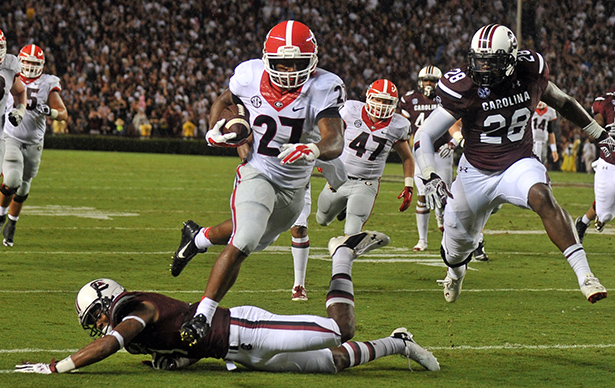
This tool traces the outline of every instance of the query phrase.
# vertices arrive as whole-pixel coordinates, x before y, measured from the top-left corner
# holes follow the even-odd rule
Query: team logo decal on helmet
[[[398,91],[396,86],[390,81],[386,79],[380,79],[373,82],[368,89],[366,93],[366,111],[372,116],[378,119],[385,119],[389,118],[394,114],[398,101]]]
[[[418,88],[420,92],[429,98],[434,98],[436,92],[434,86],[430,85],[425,85],[425,81],[432,81],[434,84],[437,83],[442,76],[442,72],[438,67],[434,66],[426,66],[421,69],[418,74]]]
[[[267,72],[272,83],[281,88],[288,89],[298,88],[307,82],[310,76],[315,69],[318,61],[317,55],[318,51],[316,40],[311,30],[301,22],[290,20],[278,24],[270,30],[264,43],[263,54],[263,61]]]
[[[21,67],[21,75],[26,78],[36,78],[40,76],[43,72],[45,62],[45,58],[43,50],[39,47],[33,44],[31,44],[22,48],[19,54],[19,59]]]
[[[513,74],[516,65],[518,50],[516,37],[510,29],[504,26],[497,24],[490,24],[479,29],[474,35],[471,42],[471,47],[468,54],[470,64],[469,67],[471,77],[475,84],[481,87],[492,87],[501,83]]]

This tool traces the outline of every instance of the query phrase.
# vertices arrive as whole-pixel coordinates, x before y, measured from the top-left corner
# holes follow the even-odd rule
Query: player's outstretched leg
[[[332,277],[330,282],[330,286],[326,301],[326,305],[328,316],[335,320],[340,328],[342,343],[354,337],[355,327],[354,304],[354,293],[351,273],[353,260],[360,255],[380,247],[386,246],[390,241],[389,237],[382,233],[373,231],[367,231],[348,236],[343,236],[332,238],[329,242],[328,246],[332,259]]]

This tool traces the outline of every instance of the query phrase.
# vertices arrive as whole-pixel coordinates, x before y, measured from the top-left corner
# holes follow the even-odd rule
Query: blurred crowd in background
[[[479,26],[495,22],[509,26],[521,40],[520,48],[532,48],[543,54],[550,68],[552,81],[578,100],[589,110],[595,97],[613,90],[615,61],[615,14],[612,2],[605,0],[562,0],[555,3],[545,0],[527,0],[523,2],[521,35],[516,29],[517,2],[500,0],[344,0],[186,0],[182,1],[114,0],[58,0],[51,2],[4,0],[0,3],[0,27],[6,35],[8,52],[17,55],[24,44],[35,43],[45,50],[47,73],[58,75],[62,81],[62,95],[71,116],[65,126],[54,125],[54,132],[125,135],[129,136],[200,137],[207,131],[209,109],[216,96],[225,89],[235,66],[244,60],[261,57],[263,41],[269,29],[281,20],[293,19],[302,21],[313,30],[319,45],[319,66],[338,74],[346,83],[349,98],[363,100],[366,87],[376,78],[387,78],[395,82],[402,93],[415,88],[418,70],[427,64],[436,65],[444,71],[466,63],[470,39]],[[560,118],[557,133],[560,151],[564,152],[584,141],[582,130]]]

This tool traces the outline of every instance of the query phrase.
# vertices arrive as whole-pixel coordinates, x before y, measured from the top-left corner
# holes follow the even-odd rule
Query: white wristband
[[[463,140],[463,136],[461,132],[462,131],[456,131],[458,132],[454,132],[452,136],[455,141],[456,139],[457,143],[457,144],[461,143],[461,140]]]
[[[413,187],[414,183],[414,181],[413,177],[405,177],[404,182],[406,187]]]
[[[56,363],[56,369],[58,373],[64,373],[72,370],[75,369],[75,365],[71,357],[70,356]]]
[[[597,139],[606,131],[594,120],[592,120],[588,125],[583,128],[583,130],[589,134],[591,136],[596,139]]]
[[[311,151],[312,149],[313,155],[314,153],[314,158],[317,159],[320,155],[320,151],[317,145],[313,143],[310,143],[306,145]]]
[[[50,114],[51,119],[55,120],[58,117],[59,113],[56,109],[51,109]]]
[[[550,143],[550,148],[552,152],[556,152],[557,151],[557,147],[556,144],[552,143],[551,145]]]
[[[111,336],[115,337],[118,342],[120,346],[120,349],[124,347],[124,339],[122,335],[116,331],[114,330],[111,331],[111,332],[106,335],[107,336]]]

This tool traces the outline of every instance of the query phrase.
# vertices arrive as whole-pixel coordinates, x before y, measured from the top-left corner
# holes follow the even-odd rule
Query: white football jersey
[[[548,127],[548,123],[557,119],[557,113],[553,107],[547,106],[546,110],[542,111],[535,110],[535,111],[531,119],[532,133],[534,142],[548,142],[549,133],[547,131]]]
[[[37,104],[41,103],[48,104],[48,97],[52,90],[61,91],[60,79],[54,75],[42,74],[40,77],[25,85],[27,97],[27,103],[26,112],[22,121],[19,126],[15,127],[9,122],[8,117],[5,121],[4,128],[5,136],[14,138],[25,144],[37,144],[43,141],[46,129],[46,120],[47,116],[40,113],[36,110]],[[12,104],[13,99],[12,94],[9,99],[10,103]]]
[[[339,112],[346,123],[344,151],[340,157],[344,163],[349,177],[368,179],[377,179],[381,177],[390,151],[395,143],[408,140],[410,123],[402,115],[395,113],[391,118],[373,123],[367,114],[364,102],[349,100]]]
[[[346,97],[344,84],[340,78],[333,73],[317,68],[306,83],[299,89],[281,96],[272,89],[268,76],[261,59],[254,59],[242,63],[236,67],[235,71],[229,82],[229,90],[242,101],[248,110],[253,133],[253,144],[248,159],[248,164],[262,172],[274,183],[284,188],[297,188],[307,185],[315,163],[301,159],[292,164],[282,165],[277,157],[283,144],[316,142],[321,138],[317,123],[317,114],[329,108],[339,108],[345,101]]]
[[[7,53],[0,67],[0,114],[4,114],[6,109],[7,112],[11,111],[12,105],[9,106],[8,101],[9,96],[12,96],[10,91],[11,91],[14,81],[15,76],[18,76],[20,72],[20,64],[16,56]]]

